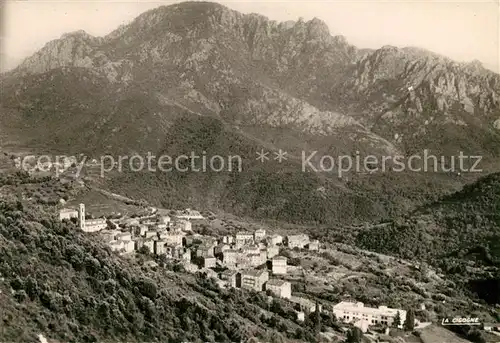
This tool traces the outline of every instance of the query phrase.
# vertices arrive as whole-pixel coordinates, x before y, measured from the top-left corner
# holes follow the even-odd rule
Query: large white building
[[[317,240],[314,240],[310,241],[308,245],[308,249],[311,251],[319,251],[319,241]]]
[[[346,322],[355,322],[364,321],[371,325],[380,324],[390,326],[394,325],[393,324],[394,319],[399,311],[400,319],[400,328],[401,328],[406,318],[407,311],[400,309],[389,308],[385,306],[380,306],[377,308],[369,307],[365,307],[363,303],[359,302],[348,302],[344,301],[333,306],[333,312],[338,320]]]
[[[240,253],[236,250],[228,249],[223,252],[223,262],[226,266],[230,266],[231,267],[236,266],[236,265],[238,261],[238,257]]]
[[[202,262],[203,260],[203,268],[215,268],[216,266],[216,258],[212,256],[206,256],[208,257],[203,257]]]

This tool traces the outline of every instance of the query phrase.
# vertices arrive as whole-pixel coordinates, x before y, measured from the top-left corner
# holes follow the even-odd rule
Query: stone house
[[[223,271],[220,275],[220,279],[226,282],[227,286],[229,287],[233,287],[233,288],[237,286],[237,276],[238,272],[237,271],[228,269],[228,270]]]
[[[272,273],[278,275],[283,275],[287,274],[287,258],[283,256],[274,256],[272,260]]]
[[[254,237],[252,233],[248,232],[241,231],[236,234],[236,240],[235,238],[237,248],[241,247],[245,245],[253,244],[254,242]]]
[[[263,291],[265,283],[268,281],[269,277],[267,270],[258,270],[252,269],[250,270],[246,270],[241,272],[240,276],[241,280],[240,284],[242,289],[245,289],[257,291]]]
[[[254,232],[254,238],[255,242],[259,242],[263,240],[266,236],[266,231],[263,229],[259,229]]]
[[[278,297],[285,298],[289,299],[291,296],[291,283],[283,280],[277,279],[270,279],[266,284],[266,291],[270,291],[273,295]]]
[[[293,235],[287,236],[287,246],[291,249],[297,248],[302,249],[307,245],[309,244],[309,239],[308,235],[302,234],[298,234],[300,235]]]

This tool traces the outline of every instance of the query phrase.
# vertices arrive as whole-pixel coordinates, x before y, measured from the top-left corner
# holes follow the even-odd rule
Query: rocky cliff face
[[[377,133],[402,146],[425,146],[440,150],[456,151],[458,147],[472,147],[471,151],[483,152],[498,134],[498,118],[500,114],[499,90],[500,76],[489,71],[476,62],[470,63],[457,63],[447,58],[420,49],[412,48],[399,49],[392,47],[383,48],[363,57],[358,63],[354,78],[346,82],[345,87],[353,90],[351,94],[362,94],[367,101],[354,102],[352,98],[347,97],[343,99],[348,109],[362,113],[360,121]],[[472,139],[475,143],[471,145],[464,142],[464,137],[476,137],[478,132],[484,132],[484,145],[478,146],[476,138]],[[448,131],[446,135],[440,135],[437,131]],[[457,139],[462,140],[462,145],[452,141]]]
[[[145,92],[152,107],[173,106],[192,113],[215,115],[235,125],[266,126],[296,130],[315,135],[339,134],[339,130],[354,130],[386,152],[406,151],[409,145],[422,148],[429,143],[429,133],[442,130],[463,132],[483,130],[487,139],[496,139],[500,125],[500,75],[490,72],[477,63],[457,63],[447,58],[419,48],[399,48],[386,46],[374,51],[357,49],[340,36],[332,36],[326,24],[318,19],[279,23],[257,14],[244,15],[217,4],[191,2],[157,8],[141,15],[130,24],[119,28],[105,37],[93,37],[82,31],[65,34],[60,39],[50,42],[9,75],[3,103],[12,104],[19,102],[25,107],[32,103],[29,80],[37,80],[37,87],[42,88],[55,77],[51,74],[62,68],[85,70],[88,79],[107,80],[106,96],[121,98],[130,92]],[[438,146],[451,137],[434,137]]]
[[[279,23],[257,14],[245,15],[214,3],[200,3],[192,2],[163,7],[144,13],[129,25],[121,27],[105,37],[93,37],[82,31],[66,34],[61,39],[50,42],[40,51],[26,60],[16,71],[17,76],[42,73],[62,67],[88,68],[105,76],[111,82],[130,82],[151,64],[168,64],[186,72],[199,72],[202,68],[218,72],[222,78],[219,83],[231,83],[231,75],[250,74],[252,79],[269,86],[278,85],[294,92],[296,97],[303,98],[319,108],[347,113],[364,113],[362,120],[369,125],[374,123],[366,118],[378,118],[386,109],[392,111],[394,104],[405,103],[401,111],[420,114],[426,110],[436,110],[444,114],[457,107],[472,115],[483,114],[487,116],[491,127],[499,126],[495,122],[500,117],[500,76],[489,71],[476,63],[460,64],[422,49],[385,46],[375,51],[361,51],[347,43],[344,37],[331,35],[326,24],[317,18],[307,22],[302,21]]]
[[[31,75],[42,74],[57,69],[65,67],[85,68],[106,76],[110,82],[125,82],[130,81],[130,70],[133,65],[132,61],[122,59],[118,60],[110,60],[107,53],[100,48],[105,40],[99,37],[93,37],[82,30],[80,31],[64,34],[60,39],[49,42],[39,51],[24,61],[13,73],[18,77],[24,77]]]
[[[332,134],[340,127],[354,127],[365,135],[381,142],[389,141],[384,149],[396,152],[394,144],[404,148],[405,133],[415,134],[430,125],[452,124],[466,126],[468,121],[456,115],[469,114],[473,121],[480,121],[486,130],[496,130],[500,127],[499,82],[500,77],[474,64],[458,64],[446,58],[421,49],[385,46],[375,51],[361,51],[347,43],[344,37],[331,35],[325,23],[319,20],[278,23],[256,14],[245,15],[213,3],[183,3],[148,11],[126,26],[121,27],[105,37],[93,37],[82,31],[71,33],[51,42],[24,62],[13,74],[17,80],[65,67],[88,69],[89,73],[104,77],[122,93],[132,83],[140,83],[165,103],[181,106],[195,112],[204,112],[221,116],[240,125],[267,125],[299,129],[312,134]]]
[[[356,48],[348,44],[343,37],[331,37],[326,24],[319,20],[278,23],[259,15],[245,15],[216,4],[206,3],[186,3],[161,8],[146,12],[129,25],[120,28],[105,37],[95,38],[81,31],[64,35],[58,40],[50,42],[13,72],[4,102],[12,105],[19,100],[24,107],[29,107],[33,99],[23,90],[48,87],[42,83],[50,82],[61,68],[82,69],[87,78],[106,79],[111,86],[106,86],[107,97],[113,96],[118,98],[138,88],[149,95],[151,106],[174,106],[193,113],[215,115],[236,125],[267,126],[301,131],[307,134],[328,136],[343,128],[356,131],[368,140],[376,140],[382,151],[393,152],[397,151],[392,144],[375,135],[349,115],[340,113],[333,108],[320,108],[310,103],[298,93],[291,95],[280,85],[296,81],[303,84],[302,75],[305,70],[308,74],[307,83],[314,82],[317,72],[350,64],[356,57]],[[37,80],[35,85],[25,85],[29,80]],[[158,126],[153,122],[148,126]]]
[[[485,69],[477,62],[467,63],[457,63],[447,58],[419,49],[412,48],[398,49],[394,47],[384,47],[371,54],[364,56],[358,63],[353,83],[354,89],[359,92],[368,92],[378,83],[398,80],[396,87],[383,89],[393,92],[385,95],[389,97],[401,98],[407,96],[413,103],[413,109],[423,113],[422,101],[418,95],[425,93],[431,99],[424,99],[434,109],[445,113],[454,105],[459,104],[462,109],[471,114],[477,113],[492,114],[499,111],[499,92],[500,76]]]

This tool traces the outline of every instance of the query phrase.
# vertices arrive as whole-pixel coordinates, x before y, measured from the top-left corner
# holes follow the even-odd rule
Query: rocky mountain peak
[[[332,36],[325,22],[317,18],[307,21],[303,19],[280,23],[259,14],[243,14],[216,3],[202,2],[187,2],[155,8],[142,14],[129,24],[119,28],[104,38],[93,37],[84,31],[78,31],[63,35],[61,39],[50,42],[41,50],[26,60],[18,69],[23,74],[39,74],[62,67],[84,68],[107,78],[110,82],[128,85],[138,77],[149,82],[151,66],[170,72],[175,69],[180,82],[192,91],[198,82],[207,88],[189,92],[189,99],[202,99],[216,113],[220,113],[221,93],[229,94],[233,86],[241,89],[241,80],[250,77],[258,84],[278,85],[297,98],[302,98],[324,112],[330,111],[366,113],[370,116],[380,115],[380,111],[399,103],[408,97],[404,109],[421,113],[425,111],[424,103],[443,113],[457,106],[472,114],[477,111],[487,113],[490,121],[499,119],[499,76],[486,70],[477,62],[462,64],[424,49],[412,47],[403,48],[387,45],[375,50],[360,50],[350,45],[343,36]],[[411,97],[407,94],[410,87],[416,91]],[[164,91],[156,82],[151,81],[159,91]]]
[[[476,74],[476,75],[488,73],[487,69],[483,67],[485,66],[478,60],[476,59],[466,63],[463,63],[463,67],[470,72]]]
[[[330,36],[330,32],[328,27],[326,23],[323,21],[315,17],[307,23],[308,29],[309,27],[309,32],[310,36],[315,37],[325,38]]]
[[[103,65],[117,63],[132,56],[140,56],[130,61],[134,63],[151,59],[157,61],[168,58],[171,45],[183,41],[183,49],[193,41],[207,40],[224,41],[228,44],[246,43],[254,59],[267,60],[271,63],[286,64],[278,68],[286,70],[290,62],[301,58],[302,52],[311,50],[318,54],[325,50],[330,51],[330,56],[319,56],[329,61],[344,61],[352,57],[355,49],[347,43],[345,37],[340,36],[332,37],[325,22],[317,18],[306,22],[301,18],[295,22],[279,23],[259,14],[243,14],[216,3],[206,2],[187,2],[166,6],[162,6],[143,13],[129,24],[120,27],[104,37],[94,37],[82,30],[64,34],[60,39],[48,43],[45,47],[25,61],[18,69],[24,74],[34,74],[43,73],[49,70],[66,66],[102,69]],[[138,46],[145,51],[123,54],[124,50]],[[106,73],[115,67],[112,65],[105,68]]]
[[[397,52],[399,49],[397,47],[390,45],[384,45],[378,50],[381,52],[391,53],[392,52]]]
[[[84,30],[78,30],[76,31],[71,32],[67,33],[64,33],[61,37],[61,39],[73,38],[78,39],[85,39],[92,40],[97,38],[89,34]]]
[[[336,44],[343,46],[348,46],[349,44],[345,36],[341,35],[337,35],[333,37],[333,42]]]
[[[40,50],[33,55],[24,60],[20,66],[14,70],[15,73],[28,74],[37,74],[44,73],[50,70],[67,66],[84,67],[92,67],[92,61],[91,56],[95,50],[96,46],[100,44],[102,39],[91,36],[83,30],[65,34],[59,39],[53,40],[49,42]]]

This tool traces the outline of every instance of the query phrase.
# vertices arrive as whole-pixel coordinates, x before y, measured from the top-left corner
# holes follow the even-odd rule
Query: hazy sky
[[[236,1],[221,1],[221,3],[233,9],[246,13],[256,12],[278,21],[297,20],[300,16],[307,20],[318,17],[327,23],[333,35],[343,34],[350,43],[362,48],[378,48],[384,45],[407,46],[416,46],[425,48],[461,61],[480,60],[487,67],[498,72],[500,68],[499,52],[500,22],[500,0],[493,1],[470,1],[466,2],[425,0],[413,1],[400,0],[396,1],[366,0],[362,1]],[[4,69],[13,67],[23,59],[42,47],[46,42],[60,37],[63,33],[82,29],[95,36],[101,36],[110,32],[121,24],[127,23],[146,10],[179,1],[154,2],[137,0],[133,1],[74,1],[68,0],[60,1],[27,0],[23,1],[8,1],[0,18],[3,33],[0,58]]]

